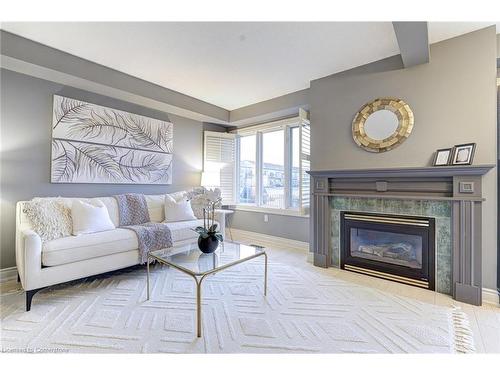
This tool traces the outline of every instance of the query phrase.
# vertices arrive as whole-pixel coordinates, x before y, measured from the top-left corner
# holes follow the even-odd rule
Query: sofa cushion
[[[138,249],[138,244],[137,237],[133,231],[126,229],[117,228],[117,229],[102,232],[86,234],[61,238],[45,243],[42,252],[42,264],[45,266],[53,266],[70,263],[102,256]]]
[[[145,195],[145,199],[147,204],[150,218],[151,222],[159,223],[165,221],[164,209],[164,205],[165,195]]]
[[[51,241],[45,243],[42,250],[42,264],[45,266],[55,266],[84,260],[138,249],[138,243],[136,234],[132,230],[120,228],[108,231],[61,238]],[[198,234],[192,230],[198,226],[203,226],[203,220],[192,220],[188,221],[166,223],[171,231],[173,243],[188,240],[196,240]]]
[[[178,192],[169,193],[165,195],[172,197],[170,198],[172,198],[177,202],[182,200],[185,199],[188,192],[186,191],[176,191]]]
[[[111,196],[107,197],[98,197],[98,198],[106,207],[108,211],[109,216],[115,227],[119,227],[119,217],[118,206],[117,202],[115,198]]]
[[[197,239],[198,235],[193,229],[199,226],[203,226],[203,219],[195,219],[197,220],[192,220],[166,223],[171,231],[172,235],[172,239],[174,243],[180,241],[184,241],[189,239],[193,239],[193,240]]]
[[[73,234],[74,236],[85,234],[105,231],[115,229],[115,227],[110,218],[106,206],[98,199],[92,199],[86,202],[76,199],[72,203],[71,213],[73,221]]]
[[[71,235],[72,231],[72,221],[71,212],[64,202],[64,201],[58,198],[34,198],[33,200],[24,203],[23,208],[24,213],[29,220],[30,224],[33,229],[41,238],[43,242],[49,241]]]
[[[191,221],[197,219],[193,212],[190,202],[187,200],[175,201],[171,196],[167,195],[165,197],[165,221],[166,223],[182,221]]]

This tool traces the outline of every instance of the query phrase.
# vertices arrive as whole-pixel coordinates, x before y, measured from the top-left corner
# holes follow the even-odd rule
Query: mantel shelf
[[[469,197],[465,196],[453,197],[433,196],[421,195],[395,195],[373,194],[353,194],[331,193],[312,193],[312,195],[320,196],[335,197],[358,198],[386,199],[405,200],[416,200],[425,201],[429,200],[438,201],[464,201],[481,202],[485,201],[485,198],[479,197]]]
[[[414,177],[442,177],[465,176],[480,176],[485,174],[492,169],[496,167],[494,164],[486,164],[482,165],[454,166],[430,167],[412,167],[390,168],[358,169],[317,170],[307,172],[312,176],[315,177],[342,178],[369,178]]]

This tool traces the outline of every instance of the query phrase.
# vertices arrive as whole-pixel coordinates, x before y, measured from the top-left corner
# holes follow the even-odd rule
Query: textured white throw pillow
[[[70,209],[61,198],[35,198],[23,205],[23,211],[30,222],[33,229],[41,238],[43,243],[45,242],[64,237],[70,236],[72,231],[72,222]]]
[[[78,235],[98,232],[115,229],[115,227],[111,220],[107,209],[103,202],[98,199],[92,199],[87,202],[75,199],[72,205],[71,211],[73,223],[73,235],[77,236]]]
[[[197,219],[193,212],[190,202],[187,200],[183,199],[177,202],[172,197],[167,194],[165,197],[165,222],[173,222],[180,221],[195,220]]]

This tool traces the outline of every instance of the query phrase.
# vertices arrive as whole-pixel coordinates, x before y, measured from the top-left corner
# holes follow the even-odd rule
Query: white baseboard
[[[17,268],[15,267],[10,267],[8,268],[0,269],[0,283],[1,283],[12,280],[17,278]]]
[[[487,304],[491,304],[500,307],[499,300],[499,295],[497,291],[493,289],[483,288],[482,291],[482,302]]]
[[[226,238],[231,238],[229,234],[232,233],[232,239],[239,242],[273,248],[281,248],[297,250],[308,252],[309,250],[309,243],[265,234],[237,229],[230,228],[232,229],[226,233]]]

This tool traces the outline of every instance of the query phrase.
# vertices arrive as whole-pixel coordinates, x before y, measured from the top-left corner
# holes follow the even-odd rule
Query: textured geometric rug
[[[50,351],[100,353],[157,353],[400,353],[447,353],[472,351],[473,346],[465,315],[456,310],[423,303],[343,281],[327,275],[273,262],[269,263],[269,286],[267,298],[263,296],[263,268],[261,259],[256,259],[206,278],[202,293],[202,320],[203,338],[195,338],[195,286],[191,278],[177,271],[158,265],[152,267],[152,298],[146,302],[146,275],[142,268],[92,280],[64,284],[44,290],[35,295],[31,312],[24,312],[24,294],[21,290],[2,295],[1,308],[1,351]]]

